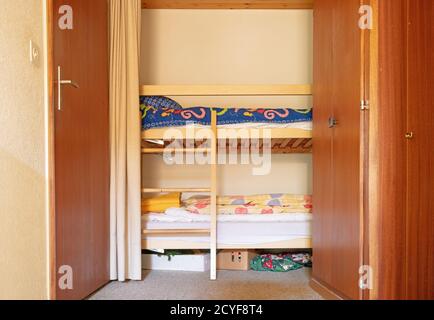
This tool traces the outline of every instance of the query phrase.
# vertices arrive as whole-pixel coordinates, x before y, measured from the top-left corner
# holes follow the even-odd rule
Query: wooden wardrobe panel
[[[313,116],[314,120],[313,137],[314,142],[313,149],[313,171],[314,177],[313,190],[314,221],[313,228],[314,265],[313,272],[315,280],[325,283],[332,283],[333,275],[332,269],[334,258],[333,254],[334,220],[332,202],[332,131],[328,126],[328,120],[332,112],[332,88],[329,84],[333,82],[333,35],[329,26],[333,12],[332,0],[315,1],[314,18],[314,111]]]
[[[414,138],[408,141],[408,162],[407,227],[408,236],[407,259],[408,266],[407,271],[407,299],[434,299],[434,92],[433,88],[434,80],[434,0],[413,0],[409,2],[408,57],[408,131],[414,133]]]
[[[358,26],[360,0],[322,0],[315,2],[314,15],[315,44],[314,53],[314,114],[314,223],[314,278],[344,298],[361,299],[358,284],[361,261],[360,220],[361,222],[360,197],[361,193],[360,186],[360,126],[361,74],[362,70],[361,51],[361,31]],[[333,128],[328,128],[328,117],[334,117],[339,123]]]
[[[406,149],[404,137],[406,130],[406,103],[407,99],[406,90],[407,81],[406,62],[406,23],[407,15],[406,0],[382,0],[377,2],[379,7],[379,44],[378,105],[378,147],[379,157],[378,170],[379,174],[378,199],[378,237],[377,241],[379,269],[375,271],[378,279],[377,290],[379,299],[405,299],[405,252],[406,232],[405,228],[406,190]]]
[[[433,138],[434,134],[433,97],[432,83],[434,82],[433,43],[434,26],[432,21],[434,17],[433,0],[381,0],[379,4],[379,106],[378,110],[379,122],[378,142],[379,156],[379,218],[378,257],[379,263],[378,276],[378,299],[433,299],[434,289],[434,181]],[[413,139],[406,140],[405,134],[413,131]]]
[[[333,44],[334,67],[332,84],[333,90],[332,100],[334,117],[339,122],[333,131],[333,195],[334,219],[334,257],[339,257],[334,263],[334,286],[347,297],[354,299],[360,299],[358,284],[359,278],[359,269],[362,264],[360,258],[361,254],[360,237],[360,145],[361,133],[360,129],[361,73],[361,30],[356,23],[359,18],[358,10],[360,6],[360,0],[338,0],[336,4],[333,22],[334,39]]]

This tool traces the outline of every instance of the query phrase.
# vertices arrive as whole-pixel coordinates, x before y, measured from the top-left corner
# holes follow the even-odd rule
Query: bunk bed
[[[216,109],[210,109],[211,116],[209,128],[212,133],[212,138],[206,144],[182,145],[172,151],[187,153],[204,152],[209,153],[211,158],[210,171],[210,187],[198,188],[153,188],[149,186],[143,186],[142,194],[169,193],[173,192],[188,193],[210,193],[210,215],[204,217],[189,215],[168,216],[159,214],[148,214],[143,216],[143,226],[142,249],[211,249],[211,279],[216,280],[216,263],[217,249],[286,249],[303,249],[312,248],[311,239],[311,214],[302,214],[280,215],[278,219],[273,215],[264,215],[253,218],[240,215],[225,217],[220,217],[217,212],[217,184],[218,178],[217,165],[218,145],[220,137],[226,137],[223,126],[218,126],[218,117]],[[235,86],[141,86],[140,91],[141,96],[278,96],[311,95],[311,85],[237,85]],[[255,127],[254,125],[241,128],[245,130],[256,130],[256,135],[262,138],[266,130],[271,142],[272,153],[309,153],[312,149],[312,129],[298,126],[285,126]],[[164,141],[167,128],[150,128],[142,130],[142,154],[164,154],[169,142]],[[185,134],[186,127],[177,127]],[[262,142],[257,145],[258,150],[263,147]]]
[[[142,96],[308,96],[312,94],[311,85],[230,85],[226,86],[222,85],[204,85],[182,86],[167,85],[163,86],[147,85],[141,87],[140,92]],[[306,128],[295,123],[294,125],[276,125],[263,127],[253,126],[248,127],[242,126],[232,126],[229,128],[240,129],[252,129],[256,130],[260,137],[264,136],[264,130],[271,131],[272,147],[273,153],[311,153],[312,149],[312,131],[311,126]],[[146,153],[150,154],[162,152],[162,147],[150,141],[162,141],[167,128],[150,128],[142,131],[142,153]],[[222,137],[220,128],[228,128],[228,126],[218,126],[217,131],[218,136]],[[184,136],[186,132],[186,127],[178,127]],[[201,127],[196,128],[201,130]]]

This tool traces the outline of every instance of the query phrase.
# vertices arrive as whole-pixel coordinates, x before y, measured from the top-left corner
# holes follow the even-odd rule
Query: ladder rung
[[[185,234],[190,235],[204,234],[209,235],[211,230],[207,229],[146,229],[148,230],[143,230],[143,234],[148,235],[187,235]]]
[[[211,192],[211,188],[144,188],[143,190],[142,188],[142,193],[170,193],[177,192],[186,193],[190,192],[191,193],[195,192],[200,193],[207,193]]]
[[[143,148],[142,151],[143,154],[161,154],[165,152],[173,152],[192,153],[207,153],[211,152],[211,149],[205,148],[193,148],[177,149],[173,149],[155,148]]]

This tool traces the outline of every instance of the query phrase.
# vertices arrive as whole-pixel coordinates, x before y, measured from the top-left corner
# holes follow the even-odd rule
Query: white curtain
[[[141,16],[141,0],[110,0],[110,110],[111,132],[111,201],[110,205],[111,227],[111,279],[120,281],[131,280],[141,280],[141,208],[140,145],[139,77]]]

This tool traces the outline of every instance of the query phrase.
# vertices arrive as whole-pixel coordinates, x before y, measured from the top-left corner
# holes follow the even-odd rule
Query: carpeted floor
[[[322,298],[309,287],[310,273],[309,268],[287,273],[248,272],[218,271],[218,281],[209,281],[209,273],[197,273],[165,271],[145,271],[144,280],[139,282],[132,281],[125,283],[113,282],[109,284],[90,298],[92,300],[318,300]]]

